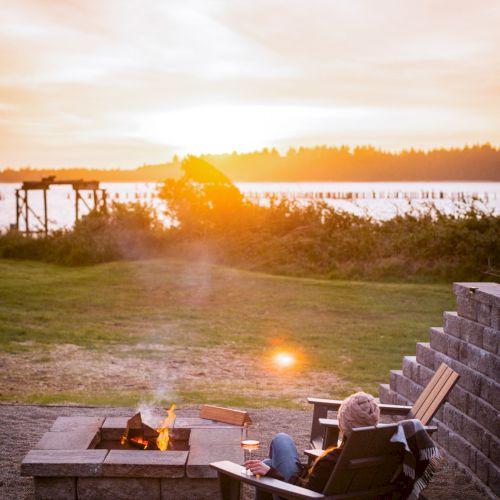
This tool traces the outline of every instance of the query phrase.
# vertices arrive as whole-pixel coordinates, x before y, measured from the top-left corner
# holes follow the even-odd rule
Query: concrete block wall
[[[492,498],[500,498],[500,285],[496,283],[454,283],[453,290],[457,298],[456,312],[444,312],[443,327],[430,327],[429,342],[417,343],[415,356],[404,356],[402,370],[391,370],[389,384],[380,385],[380,399],[382,403],[399,404],[413,404],[441,363],[444,362],[460,374],[460,379],[434,418],[433,424],[438,426],[437,441],[452,458],[477,481]]]

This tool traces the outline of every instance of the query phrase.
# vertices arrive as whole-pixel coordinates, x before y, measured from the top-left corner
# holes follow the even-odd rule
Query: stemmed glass
[[[244,457],[245,461],[252,459],[252,452],[260,448],[260,442],[258,434],[258,428],[255,426],[251,426],[246,424],[242,427],[241,438],[241,447],[244,451]],[[248,475],[253,475],[251,471],[245,468],[241,471]]]

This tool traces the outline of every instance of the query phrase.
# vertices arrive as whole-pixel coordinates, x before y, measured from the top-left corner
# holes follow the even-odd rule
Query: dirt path
[[[108,408],[57,406],[41,406],[0,404],[0,497],[4,500],[20,500],[33,498],[32,478],[24,478],[19,475],[20,463],[23,457],[34,445],[43,433],[47,431],[58,416],[74,416],[78,415],[95,416],[130,416],[134,410],[127,408]],[[264,457],[270,440],[275,432],[280,431],[286,432],[293,436],[300,450],[307,447],[307,435],[310,425],[311,413],[307,411],[295,411],[271,409],[267,410],[251,410],[253,421],[258,423],[264,445],[260,453]],[[444,459],[442,465],[424,494],[428,500],[454,500],[458,499],[481,500],[485,498],[469,481],[465,475],[458,471]],[[199,410],[195,407],[185,407],[177,410],[178,416],[197,416]],[[251,499],[250,493],[245,491],[245,498]]]
[[[238,380],[246,396],[267,399],[276,398],[276,387],[280,388],[279,397],[300,405],[309,395],[322,393],[324,387],[341,387],[344,383],[331,372],[303,371],[299,373],[276,373],[261,360],[248,359],[244,354],[220,347],[200,348],[175,345],[150,344],[121,345],[101,351],[88,349],[72,344],[53,345],[48,349],[30,342],[28,351],[14,353],[0,352],[0,395],[7,401],[26,402],[22,395],[66,393],[76,395],[118,393],[118,388],[125,393],[141,392],[162,393],[163,398],[179,402],[176,392],[187,387],[192,391],[206,392],[217,387],[222,394],[230,393],[234,388],[234,380]],[[25,383],[29,380],[29,389]]]

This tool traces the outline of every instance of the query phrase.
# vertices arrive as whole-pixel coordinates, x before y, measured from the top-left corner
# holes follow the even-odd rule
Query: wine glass
[[[244,451],[244,457],[245,461],[252,459],[252,452],[260,448],[260,441],[258,433],[258,430],[256,426],[252,426],[252,429],[247,423],[242,427],[241,440],[241,447]],[[245,468],[241,471],[248,475],[253,475],[251,471]]]

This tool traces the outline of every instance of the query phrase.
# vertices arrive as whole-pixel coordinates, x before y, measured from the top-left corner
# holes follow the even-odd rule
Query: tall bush
[[[78,221],[72,229],[56,231],[42,238],[24,236],[13,230],[0,238],[0,257],[43,260],[49,262],[72,265],[84,265],[123,259],[136,259],[150,256],[160,248],[163,231],[162,226],[155,212],[151,207],[143,206],[138,203],[124,204],[113,203],[108,213],[92,212]]]

